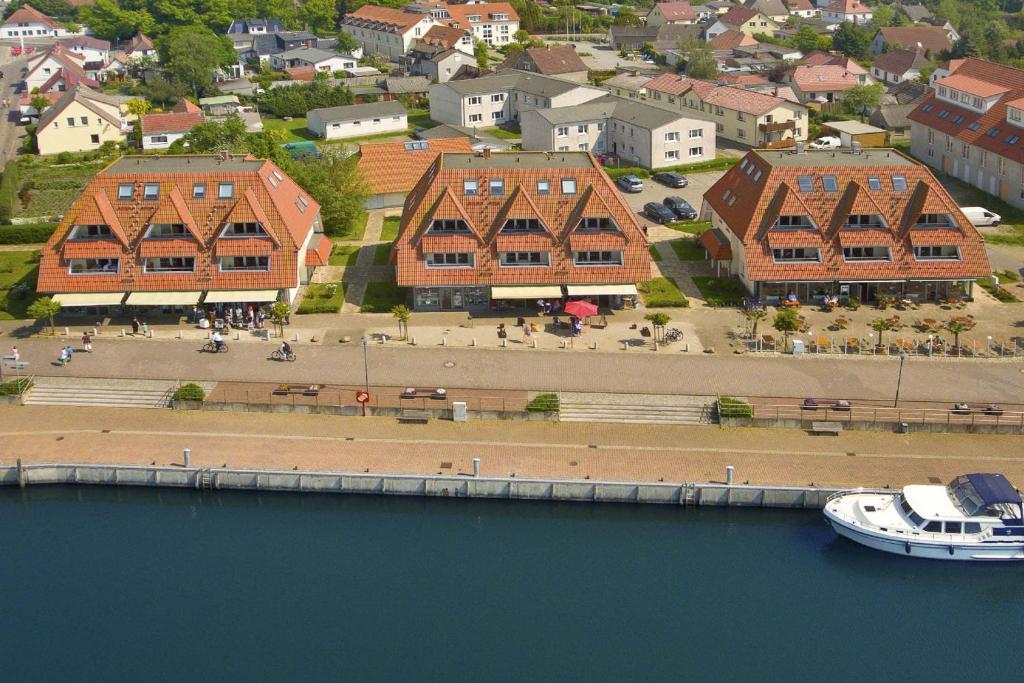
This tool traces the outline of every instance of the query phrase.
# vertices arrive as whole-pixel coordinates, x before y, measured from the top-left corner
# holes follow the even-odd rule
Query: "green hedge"
[[[17,160],[9,160],[4,168],[2,176],[0,180],[0,223],[9,223],[14,213],[18,189],[20,182],[20,169]]]
[[[205,390],[199,385],[192,382],[179,386],[172,396],[172,400],[179,401],[205,401]]]
[[[724,396],[719,399],[718,403],[719,411],[719,415],[723,417],[753,417],[752,407],[750,403],[741,399]]]
[[[715,159],[701,162],[659,168],[654,171],[638,167],[605,168],[606,173],[614,180],[624,175],[634,175],[640,178],[650,178],[653,172],[671,171],[681,173],[696,173],[726,170],[738,163],[740,159],[735,157],[720,157]]]
[[[649,178],[651,174],[649,170],[638,167],[631,167],[609,168],[605,167],[605,172],[614,180],[616,180],[622,176],[627,175],[634,175],[640,178]]]
[[[38,223],[34,224],[8,225],[0,226],[0,244],[30,244],[46,242],[57,227],[57,223]]]
[[[559,396],[554,393],[543,393],[538,395],[528,402],[526,409],[531,412],[555,412],[559,410],[560,406]]]
[[[20,395],[27,391],[31,388],[33,383],[30,378],[22,378],[0,383],[0,396],[9,396]]]

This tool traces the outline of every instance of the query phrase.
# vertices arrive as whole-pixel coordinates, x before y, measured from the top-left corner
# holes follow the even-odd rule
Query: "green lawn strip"
[[[687,221],[675,221],[664,226],[677,231],[699,236],[704,232],[711,228],[711,221]]]
[[[705,259],[705,250],[697,240],[688,238],[682,238],[669,241],[670,245],[680,261],[698,261]]]
[[[264,118],[262,121],[265,130],[282,130],[287,134],[289,143],[307,140],[318,140],[317,136],[307,128],[307,122],[306,118],[300,117],[295,117],[290,120],[286,120],[277,118]]]
[[[660,253],[657,249],[655,245],[651,244],[649,248],[651,259],[655,262],[662,262],[662,257]]]
[[[388,265],[390,253],[393,245],[389,244],[378,244],[375,249],[373,261],[373,266],[383,266]]]
[[[649,308],[678,307],[689,307],[689,302],[678,286],[675,280],[669,277],[659,277],[638,285],[638,291],[641,295],[645,306]]]
[[[494,128],[488,128],[483,130],[482,132],[493,136],[500,139],[517,141],[522,138],[521,132],[516,132],[505,129],[505,128],[496,127]]]
[[[385,313],[390,311],[394,306],[407,303],[406,289],[392,282],[369,282],[367,287],[361,308],[361,312],[368,313]]]
[[[47,162],[24,162],[19,165],[20,183],[18,190],[18,199],[15,203],[13,215],[17,217],[54,216],[63,215],[81,194],[86,185],[107,162],[105,161],[76,163],[67,165],[56,164],[55,159]]]
[[[36,297],[35,288],[38,272],[38,253],[31,251],[13,251],[11,252],[0,252],[0,319],[23,319],[27,317],[26,309]]]
[[[717,307],[739,306],[743,304],[744,296],[743,290],[737,279],[731,278],[719,278],[704,276],[696,276],[692,279],[708,306]]]
[[[977,282],[983,289],[999,301],[1003,303],[1018,303],[1021,301],[1014,294],[1000,285],[995,285],[991,278],[979,278]]]
[[[339,311],[344,301],[345,293],[345,287],[343,283],[329,283],[325,284],[311,284],[307,286],[304,296],[296,312],[300,314],[335,313]]]
[[[338,241],[360,241],[364,238],[369,213],[364,211],[355,220],[350,232],[332,235],[337,245]]]
[[[343,144],[359,144],[365,142],[379,141],[385,139],[398,140],[411,139],[413,131],[412,127],[404,131],[399,130],[357,137],[327,140],[323,140],[317,139],[318,144],[324,145]]]
[[[351,267],[355,265],[360,249],[360,245],[338,243],[336,241],[329,259],[329,265],[336,266]]]
[[[401,221],[401,217],[392,216],[390,217],[385,217],[383,221],[381,236],[381,241],[392,241],[396,239]]]
[[[407,117],[410,127],[414,128],[422,128],[426,129],[435,127],[441,125],[430,118],[429,110],[421,109],[412,109],[407,111]]]

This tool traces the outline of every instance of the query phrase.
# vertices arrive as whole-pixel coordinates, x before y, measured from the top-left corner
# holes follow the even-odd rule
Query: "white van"
[[[1001,221],[1001,216],[982,207],[961,207],[960,210],[971,222],[975,227],[990,226],[998,226]]]

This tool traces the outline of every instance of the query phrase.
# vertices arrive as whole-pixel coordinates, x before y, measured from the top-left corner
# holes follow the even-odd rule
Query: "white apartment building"
[[[425,36],[431,27],[441,22],[429,14],[406,11],[372,5],[365,5],[344,16],[340,27],[342,31],[353,36],[366,55],[381,54],[393,60],[403,56],[409,51],[415,41]]]
[[[392,132],[405,133],[408,129],[407,112],[400,102],[396,101],[371,103],[316,109],[307,112],[307,128],[321,138],[327,140],[348,138]]]

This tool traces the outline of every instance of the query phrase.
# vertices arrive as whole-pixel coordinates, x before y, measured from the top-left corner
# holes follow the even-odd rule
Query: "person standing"
[[[58,360],[61,367],[66,367],[68,362],[67,349],[63,347],[60,351]]]
[[[66,350],[67,360],[69,364],[72,359],[72,358],[74,351],[71,345],[70,344],[66,346]]]
[[[529,342],[532,337],[532,332],[530,326],[528,322],[524,322],[522,326],[522,333],[523,331],[522,342],[525,344]]]
[[[15,345],[13,348],[12,346],[11,356],[13,360],[13,362],[17,363],[20,359],[20,355],[17,347]]]
[[[82,341],[85,352],[90,353],[92,352],[92,342],[90,334],[88,332],[84,332],[82,336]]]
[[[137,317],[133,317],[131,322],[132,334],[134,336],[138,334],[140,327],[140,323]]]

